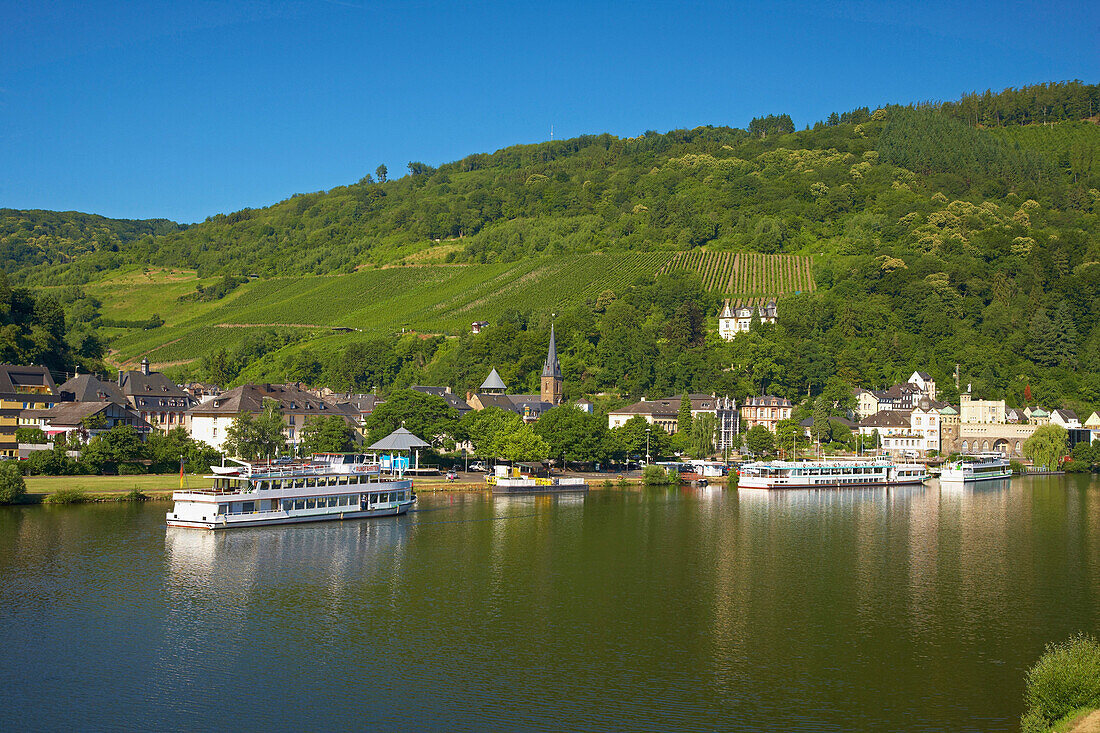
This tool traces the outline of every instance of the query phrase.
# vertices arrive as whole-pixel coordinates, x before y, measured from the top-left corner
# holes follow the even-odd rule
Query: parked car
[[[469,465],[469,471],[474,472],[487,472],[488,470],[486,466],[483,462],[479,461],[475,461]]]
[[[449,470],[446,475],[447,481],[455,481],[458,477],[458,473],[454,470]]]

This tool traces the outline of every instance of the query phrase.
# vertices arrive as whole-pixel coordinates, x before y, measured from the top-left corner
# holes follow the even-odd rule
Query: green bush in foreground
[[[0,504],[11,503],[18,501],[24,496],[26,491],[25,482],[20,469],[16,461],[5,461],[0,464]]]
[[[660,466],[651,466],[646,467],[643,472],[643,481],[647,486],[664,485],[674,484],[674,480],[670,473]]]
[[[1079,709],[1100,707],[1100,641],[1088,634],[1080,633],[1063,642],[1049,645],[1041,658],[1027,673],[1025,697],[1026,711],[1021,720],[1021,728],[1026,733],[1049,730],[1056,721]]]
[[[1014,460],[1010,460],[1009,464],[1010,470],[1013,475],[1022,475],[1026,474],[1026,468],[1024,464],[1018,461]]]
[[[46,504],[57,505],[86,503],[90,500],[87,494],[81,489],[62,489],[48,496],[42,501]]]
[[[140,502],[149,500],[150,497],[139,489],[135,487],[121,497],[118,501],[131,502]]]

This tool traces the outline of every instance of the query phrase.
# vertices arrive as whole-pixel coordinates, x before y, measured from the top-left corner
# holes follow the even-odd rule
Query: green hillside
[[[786,114],[756,118],[747,130],[711,126],[621,138],[606,134],[507,148],[434,167],[410,161],[408,174],[395,180],[371,180],[291,198],[266,208],[218,215],[188,228],[10,262],[13,284],[40,286],[62,303],[72,349],[56,361],[93,368],[105,340],[118,360],[130,362],[142,356],[202,378],[302,378],[357,388],[433,381],[476,386],[477,371],[494,364],[527,389],[536,377],[550,312],[566,312],[561,349],[577,389],[617,391],[631,395],[724,389],[740,396],[767,390],[797,399],[818,394],[829,380],[879,387],[920,367],[947,384],[956,363],[980,392],[1019,402],[1025,391],[1048,404],[1100,405],[1100,129],[1087,113],[1100,107],[1100,86],[1069,82],[967,96],[955,103],[851,109],[798,132]],[[723,297],[780,297],[780,325],[731,347],[705,336]],[[377,342],[404,329],[452,335],[467,333],[474,319],[505,326],[481,337]],[[367,377],[354,370],[373,359],[380,366]]]

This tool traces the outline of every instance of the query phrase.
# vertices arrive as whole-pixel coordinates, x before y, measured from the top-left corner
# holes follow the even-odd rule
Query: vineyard
[[[697,273],[708,290],[726,295],[748,298],[760,298],[798,292],[812,292],[815,288],[812,272],[812,258],[808,256],[788,255],[769,255],[754,253],[711,252],[696,251],[677,254],[660,269],[661,273],[677,270],[687,270]]]
[[[276,278],[246,283],[223,300],[210,303],[188,303],[172,309],[169,299],[163,299],[166,324],[158,329],[121,331],[111,343],[118,360],[129,362],[146,355],[152,363],[169,363],[197,358],[214,348],[230,345],[266,326],[295,328],[313,337],[331,334],[333,328],[357,329],[350,339],[409,330],[434,333],[463,333],[474,320],[494,320],[507,310],[548,313],[593,300],[606,289],[621,290],[641,276],[650,277],[668,261],[668,253],[596,253],[483,265],[395,267],[363,270],[349,275]],[[104,300],[104,313],[117,317],[130,313],[144,288],[153,301],[156,286],[113,288],[104,282],[94,289]],[[193,282],[177,287],[181,293],[194,288]],[[112,303],[111,292],[118,292],[119,304]]]

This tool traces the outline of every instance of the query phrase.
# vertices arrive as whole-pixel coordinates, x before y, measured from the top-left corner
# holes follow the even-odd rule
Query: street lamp
[[[646,454],[646,465],[649,466],[650,464],[650,437],[651,429],[647,427],[645,430],[646,434],[647,447]]]

